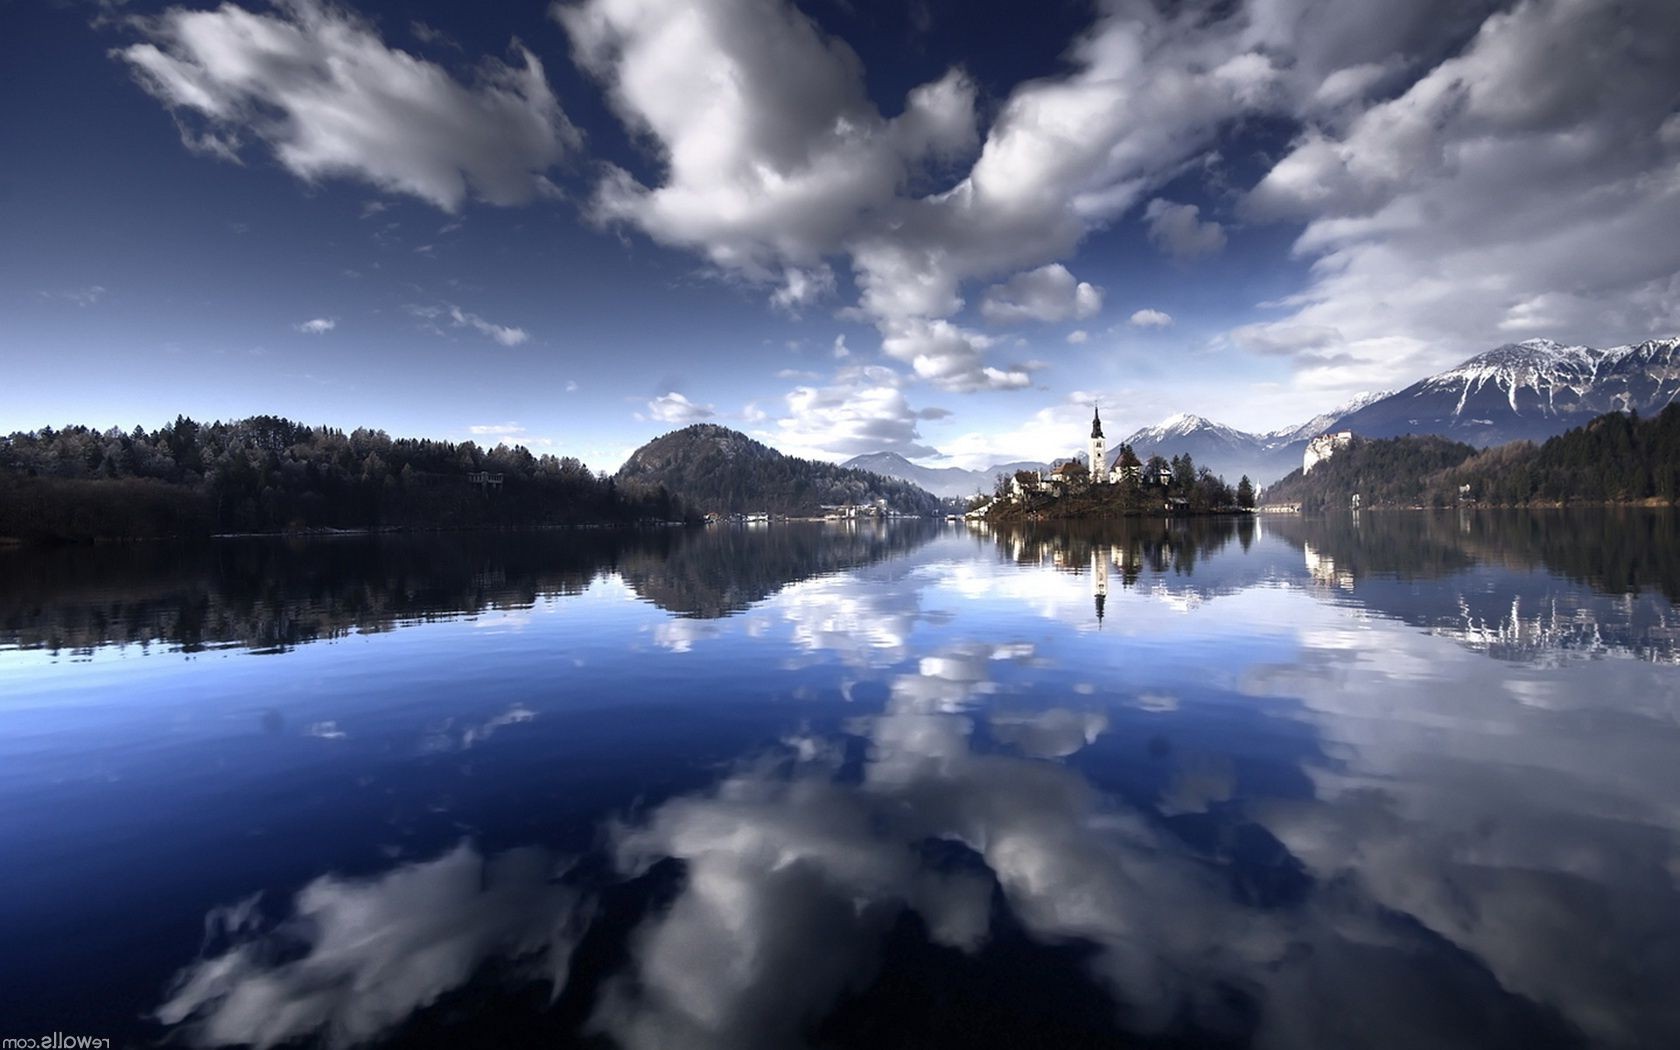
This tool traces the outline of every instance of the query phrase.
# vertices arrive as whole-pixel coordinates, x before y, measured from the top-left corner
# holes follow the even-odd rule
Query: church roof
[[[1091,438],[1100,438],[1104,436],[1103,434],[1100,417],[1097,406],[1093,405],[1093,420]]]

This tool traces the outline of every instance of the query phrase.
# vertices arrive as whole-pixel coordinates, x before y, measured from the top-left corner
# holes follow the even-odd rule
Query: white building
[[[1102,482],[1108,480],[1106,460],[1106,443],[1097,406],[1093,404],[1093,420],[1088,452],[1088,467],[1092,482]]]

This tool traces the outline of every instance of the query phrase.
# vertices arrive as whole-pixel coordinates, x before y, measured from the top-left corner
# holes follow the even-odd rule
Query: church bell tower
[[[1096,405],[1093,405],[1093,419],[1089,449],[1089,463],[1090,475],[1093,481],[1107,481],[1106,452],[1106,444],[1100,419],[1100,414]]]

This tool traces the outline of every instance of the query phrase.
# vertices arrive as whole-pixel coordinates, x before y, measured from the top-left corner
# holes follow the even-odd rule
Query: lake
[[[1680,1041],[1680,528],[1670,511],[1389,513],[986,530],[936,522],[221,541],[0,552],[0,1036],[93,1035],[117,1044],[699,1047],[1657,1047]]]

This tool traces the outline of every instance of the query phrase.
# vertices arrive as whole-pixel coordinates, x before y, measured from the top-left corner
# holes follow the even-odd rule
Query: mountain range
[[[1554,436],[1606,412],[1632,410],[1650,416],[1680,397],[1680,336],[1602,349],[1538,339],[1503,345],[1396,392],[1369,392],[1296,426],[1263,433],[1245,432],[1192,414],[1178,414],[1110,444],[1109,466],[1118,458],[1121,443],[1130,444],[1140,459],[1189,453],[1196,462],[1231,480],[1247,474],[1254,483],[1265,485],[1300,466],[1305,445],[1314,435],[1346,429],[1367,437],[1434,434],[1480,447]],[[846,464],[911,481],[936,494],[958,496],[989,490],[998,471],[1041,468],[1039,463],[998,464],[981,471],[921,467],[892,452],[855,457]],[[1082,431],[1070,441],[1070,452],[1083,442]]]
[[[946,498],[965,498],[980,493],[992,493],[997,473],[1012,474],[1017,471],[1047,469],[1048,464],[1035,461],[1022,461],[994,464],[984,469],[972,470],[954,467],[935,468],[917,465],[896,452],[880,452],[855,456],[841,465],[846,468],[863,470],[912,482],[934,495]]]

